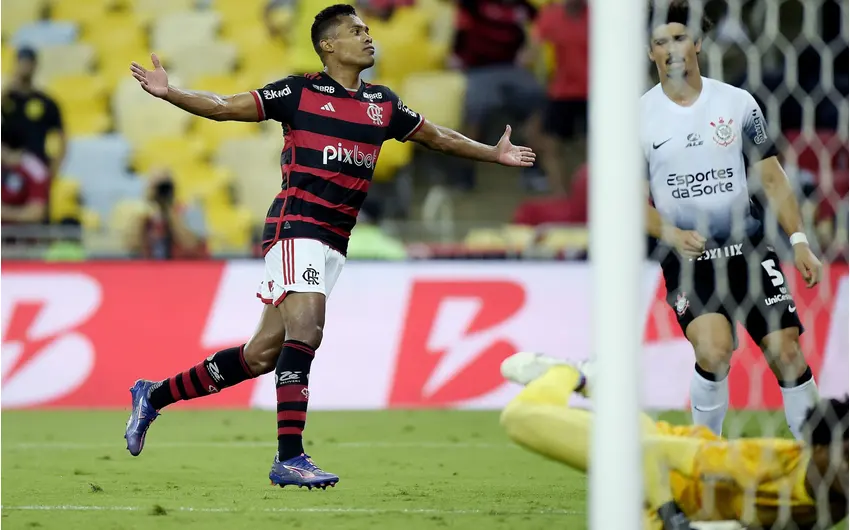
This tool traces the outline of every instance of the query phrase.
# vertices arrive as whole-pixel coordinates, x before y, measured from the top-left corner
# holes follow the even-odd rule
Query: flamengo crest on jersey
[[[753,235],[761,229],[761,222],[752,215],[747,181],[746,154],[751,164],[775,154],[775,149],[767,134],[767,128],[762,112],[754,99],[748,92],[715,80],[702,78],[703,86],[700,96],[690,107],[683,107],[672,102],[657,84],[641,98],[641,143],[649,169],[650,190],[655,206],[666,221],[684,229],[695,229],[712,239],[723,240],[739,233]]]

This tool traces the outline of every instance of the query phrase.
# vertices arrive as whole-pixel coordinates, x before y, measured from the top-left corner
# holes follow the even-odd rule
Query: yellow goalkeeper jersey
[[[691,436],[705,439],[694,460],[692,473],[685,475],[674,472],[670,475],[674,499],[688,516],[698,521],[736,520],[751,523],[771,524],[778,520],[781,512],[786,512],[795,523],[815,522],[817,518],[815,503],[807,491],[805,483],[810,454],[803,444],[792,440],[772,439],[757,439],[723,440],[707,430],[692,429],[670,433],[670,435]]]

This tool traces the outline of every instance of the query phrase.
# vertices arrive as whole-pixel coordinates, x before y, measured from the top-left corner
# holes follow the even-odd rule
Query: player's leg
[[[759,268],[761,280],[761,288],[752,299],[752,309],[748,312],[745,323],[746,329],[756,343],[760,346],[771,369],[777,379],[782,393],[786,418],[789,427],[795,438],[801,439],[801,427],[808,410],[816,404],[819,398],[818,389],[811,370],[800,347],[799,338],[803,328],[798,315],[796,306],[789,292],[779,265],[779,259],[775,252],[766,252]]]
[[[708,426],[715,434],[720,435],[729,403],[728,380],[729,367],[734,346],[734,336],[731,320],[722,305],[720,296],[716,295],[714,270],[710,261],[684,262],[669,258],[662,264],[667,290],[667,301],[675,313],[681,328],[694,349],[696,360],[690,386],[691,410],[694,424]]]
[[[157,382],[138,380],[131,389],[132,408],[125,432],[128,451],[136,457],[143,449],[147,430],[162,408],[181,400],[188,400],[209,395],[271,371],[281,350],[285,331],[283,319],[277,309],[271,306],[265,306],[258,326],[252,337],[246,344],[221,350],[211,355],[196,365],[169,378]]]
[[[286,334],[283,348],[275,366],[277,402],[277,418],[278,450],[269,476],[272,484],[317,487],[333,486],[340,478],[318,468],[303,450],[303,432],[306,424],[309,395],[309,377],[315,353],[322,341],[327,297],[341,269],[342,255],[318,241],[305,239],[293,239],[280,242],[283,275],[280,305],[286,328]]]

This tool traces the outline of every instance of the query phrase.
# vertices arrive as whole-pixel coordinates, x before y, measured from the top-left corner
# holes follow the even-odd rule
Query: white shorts
[[[339,252],[318,240],[295,238],[278,241],[265,255],[265,268],[264,279],[256,293],[263,303],[278,306],[289,292],[312,292],[321,293],[329,297],[347,259]]]

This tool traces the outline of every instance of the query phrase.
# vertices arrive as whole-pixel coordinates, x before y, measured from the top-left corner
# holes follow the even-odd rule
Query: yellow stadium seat
[[[537,237],[537,232],[533,227],[522,225],[505,225],[502,230],[502,234],[508,247],[512,250],[520,252],[530,248],[533,246]]]
[[[227,140],[251,137],[258,133],[258,126],[256,123],[244,122],[217,122],[201,118],[194,118],[192,126],[192,130],[194,134],[203,144],[205,149],[209,152],[215,153],[221,144]]]
[[[220,38],[237,46],[240,57],[247,58],[253,55],[263,55],[270,49],[278,49],[274,53],[283,52],[285,46],[281,39],[272,39],[262,21],[255,19],[246,20],[232,19],[223,16]]]
[[[101,219],[99,214],[94,210],[83,208],[80,216],[80,220],[83,230],[88,232],[100,230],[101,228]]]
[[[149,211],[150,208],[144,201],[132,199],[123,199],[116,202],[109,215],[109,221],[108,225],[113,237],[119,243],[122,248],[127,248],[127,240],[135,235],[131,233],[140,228],[140,224]]]
[[[46,90],[58,103],[63,108],[82,104],[88,108],[99,108],[106,110],[108,104],[106,83],[99,76],[90,74],[84,75],[79,74],[52,78]]]
[[[251,214],[247,209],[230,207],[218,205],[207,210],[207,226],[209,234],[208,241],[211,253],[236,252],[244,252],[248,250],[251,242],[252,220]]]
[[[191,115],[182,110],[150,97],[150,103],[137,105],[126,109],[122,109],[117,126],[118,131],[135,147],[142,145],[150,139],[162,136],[178,136],[186,133],[191,120]]]
[[[2,75],[4,76],[12,74],[14,72],[17,60],[16,57],[16,51],[11,45],[4,45],[2,48],[2,58],[0,58],[0,62],[2,62]]]
[[[543,233],[540,246],[545,249],[556,252],[569,251],[581,251],[587,249],[589,242],[588,238],[589,234],[587,228],[583,227],[553,227],[546,229]]]
[[[57,223],[63,219],[67,218],[80,219],[82,209],[80,201],[80,182],[66,177],[60,177],[52,180],[51,184],[49,210],[49,215],[51,222]]]
[[[460,128],[463,115],[463,102],[466,86],[466,82],[462,73],[450,71],[415,74],[407,77],[402,86],[400,94],[406,105],[425,116],[429,121],[455,129]]]
[[[223,75],[202,75],[194,78],[191,87],[196,90],[208,91],[222,95],[231,95],[250,91],[259,88],[256,81],[245,76],[233,74],[225,74]]]
[[[91,44],[104,56],[106,51],[111,51],[117,49],[124,49],[131,46],[135,48],[147,48],[147,39],[145,27],[130,13],[124,12],[108,12],[87,21],[83,24],[82,40]]]
[[[71,137],[97,135],[105,133],[111,129],[112,123],[111,114],[106,110],[101,110],[97,108],[92,109],[88,109],[84,107],[63,107],[63,123],[66,134]]]
[[[444,64],[443,49],[429,41],[412,39],[403,33],[393,32],[385,39],[381,41],[379,50],[380,58],[377,66],[382,77],[391,77],[395,79],[403,79],[412,74],[441,70]]]
[[[172,13],[164,16],[160,15],[154,20],[151,32],[151,48],[166,56],[171,56],[183,47],[206,44],[214,41],[216,37],[220,23],[220,15],[213,11],[187,11]]]
[[[405,166],[411,161],[413,151],[412,144],[393,141],[387,141],[382,146],[374,173],[373,177],[373,181],[378,182],[386,182],[392,180],[399,169]]]
[[[222,16],[222,21],[226,24],[233,22],[251,21],[261,27],[267,0],[214,0],[212,7]]]
[[[247,208],[258,218],[264,216],[273,197],[280,191],[281,181],[280,159],[279,153],[282,146],[280,140],[270,137],[259,136],[229,140],[223,143],[214,158],[215,163],[231,171],[239,202]]]
[[[491,228],[475,228],[470,230],[464,240],[464,245],[468,250],[483,251],[498,251],[507,250],[507,244],[500,230]]]
[[[124,45],[117,46],[107,53],[101,53],[98,71],[109,91],[116,90],[121,83],[125,81],[134,81],[136,90],[139,90],[138,83],[133,78],[130,72],[130,64],[133,60],[149,68],[151,67],[150,62],[150,54],[147,46],[134,43],[128,43]]]
[[[219,196],[227,189],[233,179],[231,174],[228,170],[202,162],[195,161],[176,164],[169,167],[177,185],[177,199],[183,201],[193,201],[199,199],[205,203],[210,197]]]
[[[232,72],[236,64],[237,56],[237,49],[235,45],[223,42],[210,43],[186,46],[172,51],[168,60],[169,68],[183,79],[187,83],[192,84],[194,79],[202,75],[222,75]]]
[[[204,149],[201,141],[188,135],[172,137],[163,136],[151,138],[144,142],[133,152],[132,163],[135,169],[139,172],[146,173],[158,166],[170,167],[200,162],[204,155]]]
[[[75,44],[42,47],[39,51],[39,66],[36,81],[37,85],[45,86],[49,85],[53,78],[71,75],[90,73],[95,63],[95,51],[93,47],[87,44],[77,43]]]
[[[42,0],[3,0],[2,5],[2,16],[0,16],[0,27],[2,27],[2,35],[4,41],[10,39],[19,28],[26,24],[40,19],[45,7],[45,2]]]
[[[195,4],[195,0],[130,0],[131,4],[131,8],[139,21],[143,24],[148,24],[157,19],[170,14],[194,10]]]
[[[82,23],[101,17],[116,5],[114,0],[87,0],[83,1],[75,0],[50,0],[50,18],[53,20],[64,20]]]
[[[297,65],[303,64],[305,55],[303,49],[298,47],[286,48],[280,43],[269,44],[260,54],[254,50],[241,48],[239,62],[242,73],[255,79],[261,77],[269,79],[279,79],[294,72],[299,72]],[[299,73],[319,70],[314,63],[321,64],[314,52],[309,48],[312,58],[308,53],[306,56],[308,61],[312,61],[307,68]]]

